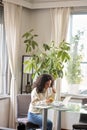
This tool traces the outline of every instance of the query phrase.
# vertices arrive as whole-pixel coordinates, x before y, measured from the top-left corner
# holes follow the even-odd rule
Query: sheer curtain
[[[51,9],[51,21],[52,25],[51,38],[53,40],[56,42],[56,46],[59,46],[59,44],[62,40],[66,40],[66,38],[68,27],[70,12],[70,8],[54,8],[56,9]],[[59,80],[56,80],[56,87],[57,91],[56,100],[60,99],[60,93],[61,79],[57,79]]]
[[[56,46],[59,46],[59,44],[62,40],[66,40],[67,30],[68,32],[68,27],[70,12],[70,8],[61,8],[63,7],[59,8],[51,9],[51,20],[52,24],[51,39],[54,40],[56,42]],[[56,100],[60,100],[60,91],[61,83],[61,79],[60,78],[56,80]],[[55,119],[55,118],[57,114],[55,110],[54,115],[54,124],[55,124],[57,123]],[[56,125],[55,125],[54,128],[55,130],[56,128],[55,129]]]
[[[4,14],[6,34],[6,41],[8,54],[8,58],[11,72],[12,77],[11,78],[10,94],[10,110],[9,123],[9,127],[11,128],[15,128],[15,123],[16,119],[15,121],[16,115],[16,100],[17,90],[19,86],[19,73],[20,69],[19,64],[20,66],[19,60],[20,62],[19,57],[20,57],[19,53],[20,55],[19,51],[20,53],[20,48],[19,46],[21,42],[20,41],[21,35],[20,31],[21,33],[20,27],[21,29],[21,21],[22,7],[15,5],[10,3],[4,2]]]

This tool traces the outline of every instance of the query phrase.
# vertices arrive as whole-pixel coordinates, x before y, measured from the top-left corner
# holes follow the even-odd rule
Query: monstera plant
[[[52,41],[51,42],[47,44],[47,43],[40,44],[35,40],[38,35],[33,33],[34,30],[32,28],[31,30],[25,33],[24,34],[23,36],[24,42],[26,46],[26,50],[27,54],[31,56],[31,59],[26,61],[25,62],[26,66],[25,71],[29,70],[30,71],[31,71],[33,67],[33,78],[37,75],[44,74],[42,73],[47,73],[51,74],[54,78],[55,79],[60,78],[58,77],[62,78],[64,72],[63,72],[65,64],[70,58],[69,52],[70,48],[70,47],[69,43],[68,43],[63,40],[63,42],[62,40],[58,47],[54,45],[56,44],[54,43],[56,42]],[[42,45],[42,47],[39,47],[39,45]]]

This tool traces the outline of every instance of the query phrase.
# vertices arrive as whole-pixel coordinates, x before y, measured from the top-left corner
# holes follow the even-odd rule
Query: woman
[[[31,93],[31,102],[29,106],[28,115],[29,122],[30,120],[31,122],[36,124],[40,126],[41,129],[42,127],[42,109],[38,109],[33,106],[43,104],[47,103],[47,104],[52,102],[54,98],[55,94],[55,89],[53,88],[54,82],[54,80],[52,76],[48,74],[43,74],[39,76],[33,86],[34,88]],[[47,130],[52,130],[52,125],[53,125],[51,121],[48,119],[47,122]]]

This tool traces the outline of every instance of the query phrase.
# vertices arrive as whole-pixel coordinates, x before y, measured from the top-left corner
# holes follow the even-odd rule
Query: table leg
[[[61,130],[61,111],[58,111],[58,115],[57,120],[58,121],[57,124],[57,130]]]
[[[42,130],[47,130],[47,109],[45,108],[44,107],[43,111],[42,115],[43,114],[42,126]]]

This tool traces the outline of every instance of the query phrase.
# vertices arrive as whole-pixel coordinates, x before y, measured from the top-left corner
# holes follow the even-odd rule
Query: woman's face
[[[50,80],[46,82],[45,85],[45,89],[48,89],[51,85],[52,81]]]

